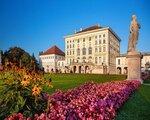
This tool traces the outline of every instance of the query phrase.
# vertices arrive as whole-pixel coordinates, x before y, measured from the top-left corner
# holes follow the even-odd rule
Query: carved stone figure
[[[136,46],[138,39],[139,32],[140,26],[141,25],[137,22],[136,17],[137,19],[136,15],[132,15],[132,20],[130,26],[130,32],[129,39],[128,48],[128,52],[131,52],[136,51]]]

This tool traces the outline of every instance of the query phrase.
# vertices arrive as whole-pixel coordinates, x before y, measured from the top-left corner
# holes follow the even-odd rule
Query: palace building
[[[120,55],[116,57],[116,74],[127,74],[128,70],[127,65],[126,54],[120,54]],[[142,53],[143,57],[141,63],[141,71],[143,72],[147,70],[149,70],[150,72],[150,53],[146,52],[144,52]]]
[[[68,35],[64,37],[65,45],[65,53],[56,46],[54,46],[50,48],[44,52],[41,52],[39,55],[41,65],[44,69],[45,72],[52,72],[73,73],[83,73],[104,74],[127,74],[128,71],[126,58],[126,54],[120,54],[120,41],[121,41],[117,34],[109,27],[102,27],[98,25],[95,25],[84,29],[80,29],[80,30],[70,35]],[[150,70],[150,53],[142,53],[143,57],[142,62],[142,71],[149,70]]]
[[[64,64],[65,60],[65,53],[56,46],[54,46],[50,48],[44,52],[42,52],[39,54],[39,58],[41,66],[43,67],[45,72],[56,72],[60,70],[63,65],[64,67],[65,62]],[[59,61],[61,64],[58,66]],[[63,60],[63,64],[62,62]]]
[[[105,73],[115,74],[116,68],[116,56],[119,56],[120,52],[120,41],[121,41],[117,34],[109,27],[102,27],[98,25],[95,25],[81,30],[74,33],[75,34],[68,35],[64,37],[65,41],[65,55],[66,65],[71,69],[73,73],[92,73],[107,74]]]

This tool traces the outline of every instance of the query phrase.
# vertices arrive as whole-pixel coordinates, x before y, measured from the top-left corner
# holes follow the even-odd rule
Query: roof
[[[69,35],[63,37],[66,38],[77,36],[80,35],[80,34],[85,32],[86,33],[92,32],[94,29],[94,31],[101,30],[101,31],[104,30],[108,30],[116,37],[119,42],[121,41],[121,40],[117,34],[110,28],[112,27],[102,27],[98,25],[93,25],[93,26],[83,29],[74,33],[75,34]]]
[[[44,52],[39,55],[46,55],[53,54],[65,56],[65,53],[61,50],[55,45],[56,46],[53,46]]]
[[[102,28],[98,25],[94,25],[94,26],[89,27],[76,32],[77,33],[85,32],[93,30],[94,30]]]

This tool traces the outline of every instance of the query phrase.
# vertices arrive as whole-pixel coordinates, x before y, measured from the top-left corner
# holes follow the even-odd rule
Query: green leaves
[[[17,68],[17,71],[13,70],[3,72],[2,74],[0,73],[0,112],[0,119],[3,119],[12,114],[21,112],[22,113],[26,116],[31,116],[35,114],[36,113],[40,113],[44,111],[42,110],[45,110],[47,103],[47,101],[43,98],[41,94],[41,90],[37,96],[33,96],[32,91],[33,93],[33,87],[36,85],[40,85],[37,87],[41,88],[40,87],[42,88],[43,84],[41,84],[46,82],[43,82],[47,80],[41,78],[43,77],[37,75],[33,76],[25,71],[23,70],[18,70]],[[28,84],[23,84],[23,81],[27,83],[28,81]]]
[[[4,52],[4,54],[2,54],[2,61],[4,66],[5,64],[5,67],[13,67],[9,64],[12,64],[19,67],[25,67],[29,70],[37,70],[41,69],[39,67],[39,65],[35,57],[34,56],[33,54],[32,56],[21,48],[19,47],[13,47],[11,48],[7,51]]]

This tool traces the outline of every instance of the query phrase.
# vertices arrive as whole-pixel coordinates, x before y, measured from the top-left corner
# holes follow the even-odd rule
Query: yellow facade
[[[81,69],[80,68],[76,68],[76,69],[76,71],[73,70],[75,65],[77,66],[75,67],[85,66],[84,67],[88,66],[89,71],[91,71],[91,73],[102,73],[103,75],[104,71],[100,69],[104,67],[108,70],[107,71],[105,70],[105,73],[110,73],[111,74],[115,73],[116,65],[116,55],[117,57],[120,53],[120,40],[118,36],[113,32],[111,28],[108,27],[104,28],[97,26],[97,28],[92,30],[82,31],[75,33],[71,35],[65,36],[65,55],[66,65],[71,67],[69,68],[74,72],[80,72],[77,69]],[[85,73],[85,68],[83,68],[83,73]],[[90,64],[88,63],[92,63],[92,67]]]

